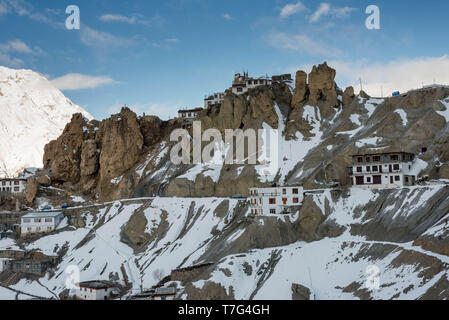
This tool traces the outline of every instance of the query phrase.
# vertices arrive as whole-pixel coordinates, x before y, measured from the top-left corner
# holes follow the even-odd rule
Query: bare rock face
[[[309,82],[308,86],[310,91],[309,102],[314,105],[320,106],[321,113],[324,118],[334,113],[332,108],[338,106],[337,94],[335,81],[336,71],[328,66],[325,61],[322,65],[314,66],[309,76]]]
[[[299,70],[296,74],[296,79],[295,88],[291,104],[293,108],[303,103],[307,99],[308,91],[307,78],[307,74],[303,71]]]
[[[298,219],[298,223],[299,227],[303,234],[303,238],[307,241],[313,241],[318,240],[319,236],[317,235],[317,231],[319,226],[323,222],[324,216],[323,212],[321,210],[313,200],[313,197],[306,197],[303,205],[300,211],[300,218]]]
[[[39,185],[35,178],[29,178],[27,181],[25,192],[25,196],[26,200],[27,201],[29,206],[33,206],[34,201],[38,190]]]
[[[127,196],[131,193],[134,186],[133,176],[124,174],[140,161],[147,147],[151,147],[174,129],[181,126],[181,122],[177,120],[166,122],[151,116],[137,118],[136,114],[128,108],[123,108],[120,113],[100,122],[94,120],[90,122],[80,114],[75,114],[58,139],[49,143],[45,148],[44,161],[44,172],[37,175],[41,177],[47,174],[51,182],[69,186],[74,190],[89,193],[97,192],[102,200],[106,200],[122,196]],[[118,187],[111,180],[121,176],[125,177]]]
[[[50,176],[53,181],[59,181],[70,182],[74,184],[78,183],[80,179],[80,165],[79,161],[81,156],[81,151],[84,138],[84,133],[83,128],[87,128],[88,120],[84,118],[81,114],[75,114],[72,118],[71,123],[67,124],[62,134],[58,139],[51,142],[45,146],[44,157],[44,168],[50,170]]]
[[[355,97],[354,89],[351,85],[350,87],[346,88],[343,95],[343,106],[347,106],[347,105],[351,104]]]
[[[110,116],[112,117],[101,122],[98,134],[98,139],[101,146],[101,150],[99,160],[99,175],[100,179],[99,184],[101,193],[107,193],[109,188],[114,188],[110,180],[123,174],[134,165],[135,165],[142,154],[144,141],[137,118],[136,114],[127,108],[123,108],[119,114]]]

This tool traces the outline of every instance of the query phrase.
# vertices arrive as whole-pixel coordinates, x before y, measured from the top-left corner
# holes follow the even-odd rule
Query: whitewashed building
[[[352,165],[349,169],[349,177],[352,185],[360,187],[377,188],[413,186],[417,179],[416,170],[414,170],[415,160],[415,155],[411,153],[401,152],[389,152],[385,153],[361,154],[352,156]]]
[[[272,84],[272,80],[267,77],[265,78],[260,78],[256,79],[248,76],[248,73],[244,73],[242,76],[240,73],[236,73],[238,74],[235,74],[234,79],[231,90],[234,94],[239,95],[247,93],[250,89],[253,89],[260,86],[266,85],[270,85]]]
[[[304,199],[304,192],[303,187],[295,186],[281,187],[273,186],[275,187],[263,188],[249,188],[250,194],[249,200],[250,202],[251,214],[259,216],[264,215],[290,213],[291,211],[291,207],[301,205]]]
[[[76,298],[80,300],[90,300],[88,301],[97,300],[107,300],[112,298],[113,296],[118,294],[117,290],[114,284],[108,281],[98,280],[94,281],[90,281],[82,282],[75,285],[77,286],[76,293]]]
[[[32,234],[49,233],[55,230],[61,222],[65,216],[60,212],[38,212],[36,213],[32,213],[22,216],[21,221],[21,235],[24,236]]]
[[[22,193],[25,191],[27,179],[22,179],[18,178],[16,179],[0,179],[0,191],[3,192],[8,192],[13,194],[17,194]]]
[[[225,93],[219,92],[221,93],[215,93],[211,95],[206,97],[204,100],[204,108],[209,108],[207,107],[212,106],[223,102],[224,101]]]

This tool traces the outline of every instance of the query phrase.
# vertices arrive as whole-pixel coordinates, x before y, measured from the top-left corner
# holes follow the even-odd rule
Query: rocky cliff
[[[181,125],[179,121],[164,122],[155,117],[138,117],[128,109],[101,122],[93,121],[89,122],[80,115],[75,115],[59,139],[46,146],[44,158],[45,170],[39,175],[48,175],[53,183],[106,200],[157,195],[191,197],[248,195],[248,187],[269,185],[273,182],[295,184],[302,184],[307,188],[318,188],[331,184],[337,179],[343,184],[348,182],[346,168],[350,163],[352,154],[369,150],[399,150],[417,153],[420,165],[417,174],[428,175],[432,178],[449,178],[448,131],[449,111],[449,87],[436,87],[412,91],[396,97],[384,98],[371,98],[363,92],[357,95],[352,87],[341,90],[335,83],[336,71],[325,63],[313,68],[310,74],[298,70],[294,88],[279,83],[250,90],[247,94],[238,96],[228,92],[222,104],[203,110],[198,117],[203,131],[212,128],[218,129],[224,136],[225,129],[256,129],[269,128],[279,130],[281,136],[278,142],[278,173],[266,175],[266,166],[238,164],[229,165],[222,163],[174,166],[169,159],[170,151],[174,144],[169,141],[170,132]]]

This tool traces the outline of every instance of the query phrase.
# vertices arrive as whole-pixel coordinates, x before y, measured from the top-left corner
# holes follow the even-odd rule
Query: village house
[[[4,271],[10,270],[12,268],[12,264],[13,260],[8,258],[0,258],[0,273]]]
[[[100,280],[90,281],[82,282],[75,285],[77,286],[76,293],[76,298],[82,300],[90,300],[88,301],[97,300],[107,300],[112,298],[119,295],[118,294],[116,287],[112,282],[108,281]]]
[[[349,169],[349,177],[352,185],[356,186],[373,188],[390,187],[395,187],[414,186],[417,179],[416,173],[412,171],[415,159],[415,155],[411,153],[401,152],[389,152],[387,153],[357,154],[352,156],[352,165]]]
[[[47,261],[40,261],[25,260],[21,261],[13,261],[12,264],[12,270],[13,272],[40,276],[44,274],[46,270],[50,267],[51,263]]]
[[[1,212],[0,213],[0,226],[4,226],[6,230],[10,229],[15,229],[16,226],[20,226],[21,222],[21,217],[27,213],[25,212],[21,212],[17,211],[13,212],[9,211],[3,211]]]
[[[190,128],[191,127],[193,122],[196,118],[199,112],[200,112],[204,109],[200,108],[196,108],[194,109],[189,109],[179,110],[178,113],[178,118],[183,119],[182,129]]]
[[[49,233],[55,230],[62,220],[63,220],[64,216],[61,212],[38,212],[28,214],[21,217],[21,235],[26,236],[32,234]]]
[[[251,89],[264,85],[270,85],[272,84],[272,80],[267,77],[265,78],[260,78],[256,79],[249,76],[247,72],[246,72],[242,75],[239,73],[235,74],[231,89],[234,94],[239,95],[246,93]]]
[[[174,300],[176,296],[176,288],[174,287],[159,287],[161,288],[156,288],[153,296],[153,300]]]
[[[251,212],[251,214],[258,216],[272,214],[286,214],[291,213],[291,209],[292,207],[301,205],[304,199],[304,191],[302,187],[294,186],[284,186],[282,187],[275,186],[267,188],[249,188],[250,195],[249,197]]]
[[[214,93],[214,94],[207,96],[204,100],[204,108],[208,108],[208,107],[222,103],[224,99],[225,93]]]
[[[27,180],[25,179],[18,178],[16,179],[0,179],[0,192],[7,192],[13,194],[19,194],[24,192],[25,190]]]

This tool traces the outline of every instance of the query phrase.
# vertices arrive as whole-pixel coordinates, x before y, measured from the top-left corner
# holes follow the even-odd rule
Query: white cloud
[[[2,65],[8,67],[16,68],[21,67],[24,65],[24,61],[18,58],[12,57],[9,55],[5,53],[0,52],[0,65]]]
[[[165,39],[166,42],[171,43],[179,43],[180,41],[179,39],[175,38],[169,38]]]
[[[0,16],[8,13],[9,11],[9,9],[7,5],[5,4],[7,3],[0,2]]]
[[[109,77],[101,76],[98,77],[79,74],[68,74],[61,77],[51,80],[54,86],[61,90],[71,91],[83,89],[91,89],[99,87],[104,85],[108,85],[118,83]]]
[[[317,10],[311,15],[309,21],[312,23],[317,22],[321,17],[330,15],[340,19],[348,17],[351,12],[357,9],[349,7],[331,7],[333,6],[329,3],[325,2],[322,3],[321,3]]]
[[[436,83],[445,85],[449,85],[449,56],[446,55],[441,57],[423,57],[402,59],[394,60],[382,63],[370,63],[366,60],[362,60],[353,62],[341,61],[328,61],[328,65],[337,70],[336,80],[337,84],[344,89],[346,86],[353,86],[356,92],[360,91],[359,77],[362,79],[363,90],[372,96],[380,97],[382,92],[384,97],[389,96],[395,91],[406,92],[413,89],[421,88],[424,83],[425,86]],[[288,69],[293,73],[300,69],[309,73],[313,65],[305,65],[298,67]]]
[[[316,22],[324,15],[328,15],[331,11],[331,5],[328,3],[321,3],[318,9],[314,12],[310,18],[310,22]]]
[[[319,56],[334,57],[339,55],[342,53],[338,49],[329,47],[316,41],[312,39],[308,36],[304,34],[288,34],[281,32],[274,32],[265,37],[269,44],[274,47],[296,51],[308,54],[312,56]]]
[[[307,9],[306,8],[300,1],[295,4],[288,4],[284,6],[281,10],[280,15],[281,18],[285,18],[289,17],[289,16],[303,11]]]
[[[118,37],[106,32],[98,31],[84,25],[81,29],[81,41],[86,45],[92,47],[102,48],[113,47],[124,47],[129,46],[133,44],[133,40],[126,38]]]
[[[100,15],[99,19],[104,22],[118,22],[127,23],[132,25],[137,24],[149,26],[156,24],[160,24],[164,21],[163,20],[162,18],[158,16],[154,16],[150,18],[146,18],[140,14],[136,14],[131,16],[126,16],[118,14],[105,14],[101,16]]]
[[[226,20],[228,20],[228,21],[233,19],[231,15],[227,13],[225,13],[221,15],[223,16],[222,17]]]
[[[15,52],[30,54],[33,52],[29,47],[29,46],[22,41],[18,39],[17,40],[9,41],[8,43],[4,44],[0,44],[0,50],[4,51]]]

